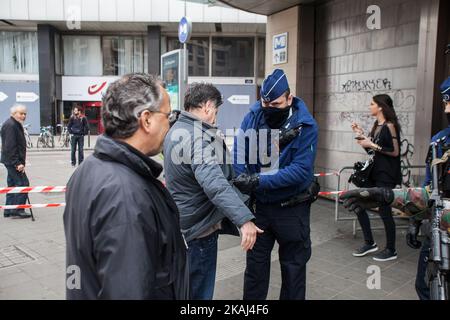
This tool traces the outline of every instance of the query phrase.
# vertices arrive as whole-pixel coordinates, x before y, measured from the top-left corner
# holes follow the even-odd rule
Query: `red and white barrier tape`
[[[318,195],[321,196],[339,195],[343,194],[343,193],[347,192],[345,189],[344,191],[340,191],[324,192],[319,192]]]
[[[339,176],[339,173],[337,172],[330,172],[328,173],[318,173],[314,174],[315,177],[319,177],[332,176]]]
[[[11,209],[23,209],[42,208],[46,208],[65,207],[67,203],[53,203],[49,204],[34,204],[12,205],[6,205],[0,206],[0,210]],[[25,190],[21,192],[5,192],[4,190],[9,188],[0,189],[0,193],[15,193],[38,192],[64,192],[66,187],[38,187],[30,188],[26,187],[29,189],[33,189],[40,190],[39,188],[54,188],[50,190],[60,190],[58,191],[31,191]],[[340,191],[325,191],[317,193],[320,196],[330,196],[341,195],[345,193],[350,190],[344,190]],[[394,191],[402,191],[419,190],[423,189],[418,187],[417,188],[399,189],[394,189]],[[20,189],[26,189],[24,188],[17,188]]]
[[[0,194],[13,194],[34,193],[61,193],[66,192],[66,186],[37,186],[35,187],[8,187],[0,188]],[[332,172],[328,173],[320,173],[314,174],[314,176],[319,177],[331,176],[335,175],[339,175],[339,173],[337,172]],[[164,181],[163,184],[165,185]]]
[[[66,190],[66,186],[38,186],[34,187],[10,187],[0,188],[0,194],[11,194],[30,193],[58,193],[65,192]]]
[[[11,209],[11,210],[18,209],[27,209],[42,208],[46,208],[63,207],[67,205],[64,203],[54,203],[52,204],[34,204],[14,205],[6,205],[0,206],[0,209],[8,210]]]
[[[337,195],[341,195],[351,190],[341,190],[343,191],[339,191],[323,192],[319,192],[319,194],[317,195],[324,196]],[[424,189],[420,187],[416,187],[414,188],[409,188],[403,189],[401,188],[397,189],[393,189],[394,193],[396,191],[407,191],[416,190],[420,190]]]

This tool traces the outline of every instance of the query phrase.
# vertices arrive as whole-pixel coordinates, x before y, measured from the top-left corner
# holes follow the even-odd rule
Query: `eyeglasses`
[[[174,110],[168,113],[167,113],[160,111],[152,111],[150,112],[156,113],[160,113],[165,115],[171,125],[177,121],[179,116],[180,112],[179,110]]]

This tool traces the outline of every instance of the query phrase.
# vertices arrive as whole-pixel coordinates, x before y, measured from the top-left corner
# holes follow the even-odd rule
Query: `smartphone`
[[[360,140],[364,140],[365,138],[361,136],[357,136],[353,139]]]

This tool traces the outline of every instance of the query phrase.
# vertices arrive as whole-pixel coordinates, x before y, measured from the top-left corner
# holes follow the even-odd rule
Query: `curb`
[[[47,152],[57,152],[66,151],[70,152],[72,150],[68,148],[43,148],[41,149],[33,148],[31,149],[27,149],[27,153]],[[94,148],[85,148],[82,150],[87,151],[94,151]]]

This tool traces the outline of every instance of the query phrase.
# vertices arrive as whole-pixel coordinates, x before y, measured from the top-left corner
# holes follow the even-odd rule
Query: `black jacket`
[[[94,155],[89,157],[74,173],[67,185],[64,225],[66,238],[66,267],[79,266],[80,290],[76,285],[66,288],[66,299],[186,299],[188,295],[188,280],[187,249],[180,230],[178,210],[169,193],[157,178],[162,170],[162,166],[131,147],[105,136],[100,136],[96,143]],[[73,279],[69,271],[67,278],[70,283]]]
[[[1,130],[1,140],[2,144],[1,153],[1,162],[6,165],[17,166],[21,164],[25,165],[26,159],[26,142],[24,134],[24,130],[22,124],[14,119],[15,118],[11,117],[3,123]]]
[[[82,116],[79,117],[71,116],[69,120],[67,129],[68,129],[69,134],[80,135],[85,135],[88,133],[89,127],[86,117]]]

